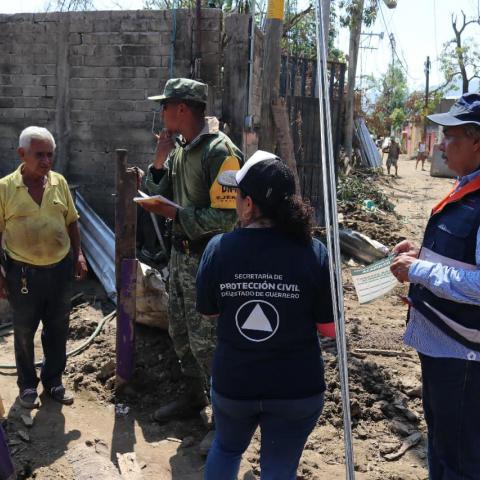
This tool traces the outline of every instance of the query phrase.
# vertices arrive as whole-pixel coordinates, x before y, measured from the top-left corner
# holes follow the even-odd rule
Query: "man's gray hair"
[[[44,141],[50,143],[55,150],[56,144],[53,135],[46,128],[35,126],[29,126],[22,131],[19,138],[19,148],[29,149],[31,145],[32,140]]]
[[[480,140],[480,126],[475,124],[467,124],[463,127],[466,136],[475,140]]]

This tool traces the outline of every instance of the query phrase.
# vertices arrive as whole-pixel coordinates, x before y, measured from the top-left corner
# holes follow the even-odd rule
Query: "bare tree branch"
[[[304,17],[309,13],[312,11],[313,7],[311,4],[307,9],[294,15],[289,21],[284,23],[283,30],[283,34],[281,35],[285,36],[288,32],[291,29]]]

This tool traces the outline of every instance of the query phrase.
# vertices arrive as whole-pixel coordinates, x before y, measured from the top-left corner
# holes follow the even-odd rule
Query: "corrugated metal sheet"
[[[359,118],[355,120],[355,128],[357,137],[359,141],[362,159],[362,164],[367,167],[372,168],[380,168],[382,164],[382,160],[378,150],[370,134],[363,118]]]
[[[76,191],[75,198],[76,206],[80,216],[80,223],[82,244],[82,248],[90,265],[104,288],[109,298],[116,304],[115,271],[115,242],[114,233],[86,202],[80,193]]]

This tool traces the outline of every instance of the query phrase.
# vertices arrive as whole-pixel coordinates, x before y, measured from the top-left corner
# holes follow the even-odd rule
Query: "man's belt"
[[[193,254],[201,254],[212,237],[210,236],[201,238],[193,241],[186,237],[182,236],[172,235],[172,245],[176,250],[180,252],[188,255]]]
[[[9,263],[23,267],[24,267],[32,269],[52,269],[56,267],[66,259],[64,258],[60,261],[53,264],[45,265],[36,265],[23,262],[15,260],[7,255],[6,260],[7,264]]]

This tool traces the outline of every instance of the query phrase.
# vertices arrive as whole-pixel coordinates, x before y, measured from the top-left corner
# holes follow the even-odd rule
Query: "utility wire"
[[[407,76],[411,79],[418,82],[418,78],[416,78],[409,74],[409,73],[407,69],[400,58],[397,52],[395,44],[392,45],[392,47],[394,54],[398,61],[402,69]],[[379,8],[381,15],[385,28],[388,38],[391,38],[391,34],[387,25],[381,4],[379,4]]]

